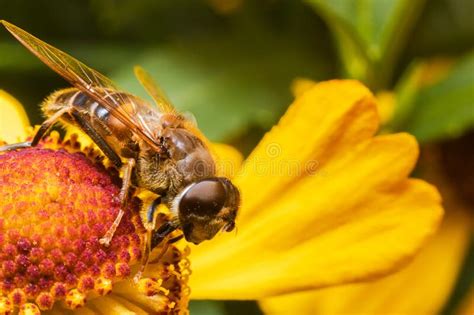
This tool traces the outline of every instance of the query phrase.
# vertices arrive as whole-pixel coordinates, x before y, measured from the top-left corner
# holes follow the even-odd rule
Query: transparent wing
[[[126,93],[113,93],[119,91],[112,81],[98,72],[88,67],[79,61],[65,53],[44,42],[18,27],[1,19],[0,21],[13,36],[44,63],[64,78],[71,84],[91,97],[108,109],[110,113],[155,149],[159,151],[159,146],[155,141],[150,129],[146,124],[141,114],[140,106],[134,103],[133,99],[129,97],[125,97]],[[127,109],[122,105],[127,103],[133,106],[127,106]]]
[[[152,97],[160,111],[166,113],[170,113],[177,114],[176,110],[167,97],[163,91],[149,73],[144,70],[141,66],[134,66],[134,72],[136,77],[148,94]]]
[[[185,128],[201,139],[204,143],[210,147],[210,143],[201,131],[198,129],[197,124],[195,117],[191,113],[187,112],[180,114],[171,103],[163,91],[149,73],[140,66],[135,66],[134,69],[135,76],[147,92],[154,100],[160,112],[174,114],[180,116],[183,120],[183,124]]]

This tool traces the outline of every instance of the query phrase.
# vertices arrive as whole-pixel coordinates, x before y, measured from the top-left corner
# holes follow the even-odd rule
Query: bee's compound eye
[[[220,181],[212,179],[207,179],[196,183],[183,195],[179,204],[179,209],[182,215],[190,214],[190,213],[198,215],[216,215],[224,206],[226,199],[226,192],[225,188]]]

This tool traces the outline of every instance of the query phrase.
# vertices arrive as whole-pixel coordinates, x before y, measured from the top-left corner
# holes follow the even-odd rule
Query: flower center
[[[67,306],[74,308],[83,305],[88,292],[93,291],[101,295],[111,292],[113,282],[130,275],[130,265],[140,259],[144,232],[138,213],[138,203],[136,199],[130,203],[109,247],[100,246],[99,239],[104,235],[121,207],[118,200],[119,186],[103,167],[94,164],[81,154],[37,148],[8,152],[0,156],[0,286],[1,292],[13,306],[19,306],[30,300],[34,300],[40,309],[50,309],[56,300],[64,299]]]

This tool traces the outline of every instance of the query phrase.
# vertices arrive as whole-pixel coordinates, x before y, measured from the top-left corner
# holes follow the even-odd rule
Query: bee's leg
[[[171,233],[176,230],[179,226],[177,222],[175,221],[167,221],[158,228],[158,230],[154,231],[151,237],[151,249],[153,249],[157,246]]]
[[[31,142],[27,141],[14,144],[7,145],[0,147],[0,152],[9,151],[19,149],[27,148],[36,146],[39,142],[54,124],[58,121],[60,117],[67,113],[71,111],[71,107],[65,107],[58,111],[53,115],[44,121],[36,133],[32,141]]]
[[[103,237],[99,241],[102,245],[108,246],[114,235],[117,228],[118,227],[125,212],[124,211],[127,203],[128,195],[131,184],[131,176],[136,163],[134,159],[128,159],[127,163],[122,166],[123,176],[122,185],[119,196],[120,201],[121,205],[119,212],[114,221],[112,225]]]
[[[145,242],[144,250],[141,261],[141,265],[139,270],[134,277],[134,281],[136,284],[140,280],[143,273],[148,263],[151,250],[152,230],[148,229],[145,235]],[[161,203],[161,197],[158,197],[152,202],[148,208],[147,213],[147,219],[148,223],[153,222],[155,210]]]
[[[119,212],[112,225],[106,233],[99,241],[102,245],[109,246],[115,232],[124,214],[124,208],[125,208],[131,181],[131,176],[135,163],[135,159],[129,159],[127,164],[123,165],[121,158],[107,143],[84,116],[80,111],[72,110],[70,113],[78,125],[93,141],[112,162],[117,167],[122,167],[123,175],[122,187],[119,196],[121,206]]]
[[[142,256],[140,268],[139,269],[133,278],[135,283],[137,283],[141,279],[142,275],[145,270],[149,260],[149,258],[151,251],[150,242],[151,244],[151,235],[152,231],[148,230],[146,233],[145,238],[145,244],[144,251]]]
[[[39,142],[51,128],[64,114],[72,112],[71,111],[71,107],[65,107],[55,113],[42,123],[40,127],[36,133],[31,143],[31,146],[36,146]]]
[[[143,273],[148,263],[151,250],[151,245],[152,235],[154,227],[153,226],[152,230],[147,230],[145,237],[145,242],[144,251],[142,256],[141,265],[139,270],[136,274],[134,278],[135,284],[140,280]],[[148,223],[153,222],[154,218],[155,211],[161,203],[161,197],[158,197],[152,202],[148,208],[147,213],[147,219]]]
[[[135,284],[139,281],[149,261],[149,255],[152,249],[159,245],[171,233],[178,228],[177,222],[167,221],[156,231],[148,231],[145,243],[145,252],[144,252],[140,268],[134,278]],[[175,242],[183,237],[184,236],[179,236],[179,239],[176,237],[171,239],[164,245],[159,254],[153,261],[154,262],[160,260],[166,252],[170,244]]]
[[[120,157],[106,142],[97,132],[93,127],[88,121],[87,119],[83,117],[83,114],[76,110],[72,110],[70,114],[71,114],[78,125],[92,140],[100,149],[111,161],[114,165],[118,168],[122,167],[122,161]]]
[[[166,244],[163,248],[162,253],[160,253],[160,255],[151,261],[148,262],[154,264],[155,263],[159,261],[166,251],[169,245],[177,242],[183,238],[184,238],[184,234],[182,234],[167,240]]]
[[[173,238],[172,237],[169,241],[168,239],[168,242],[166,243],[171,244],[175,243],[184,238],[184,234],[182,234],[177,236]]]
[[[158,205],[160,205],[162,201],[162,199],[161,197],[157,197],[148,208],[147,213],[147,219],[148,223],[152,223],[154,219],[154,215],[156,208],[157,210]]]
[[[31,143],[31,142],[26,141],[28,142],[23,142],[12,144],[5,145],[0,147],[0,152],[10,151],[18,149],[28,148],[32,146]]]

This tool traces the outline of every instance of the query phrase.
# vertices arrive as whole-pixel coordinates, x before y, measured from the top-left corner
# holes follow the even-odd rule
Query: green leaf
[[[414,102],[412,113],[402,128],[415,135],[420,142],[429,142],[461,136],[464,132],[474,127],[474,51],[472,53],[460,60],[446,77],[438,83],[420,90]]]
[[[399,53],[405,42],[406,36],[420,12],[425,0],[305,0],[324,18],[336,37],[339,50],[347,75],[365,81],[374,89],[386,87],[391,78],[394,66]]]
[[[411,37],[410,44],[407,48],[408,52],[408,58],[412,55],[421,56],[419,55],[427,56],[435,54],[438,55],[451,55],[468,51],[474,46],[474,24],[472,20],[472,14],[474,11],[474,1],[470,0],[435,0],[428,3]]]
[[[189,306],[190,314],[197,315],[226,315],[225,306],[224,308],[223,302],[217,301],[209,301],[191,300]]]
[[[215,38],[151,48],[140,54],[131,62],[120,65],[119,69],[112,73],[112,77],[120,86],[141,96],[146,95],[133,75],[131,66],[138,64],[142,66],[155,77],[176,107],[183,112],[189,111],[195,115],[199,126],[210,139],[222,141],[239,135],[252,125],[268,128],[279,118],[291,101],[289,87],[292,80],[300,76],[319,78],[330,70],[330,66],[300,43],[289,40],[270,39],[266,37],[254,36],[261,41],[245,38]]]
[[[384,128],[385,132],[395,132],[400,130],[413,113],[416,102],[415,101],[419,91],[419,86],[421,78],[423,75],[424,69],[426,65],[424,62],[419,62],[415,61],[408,67],[394,88],[394,92],[396,99],[396,105],[394,115]]]

